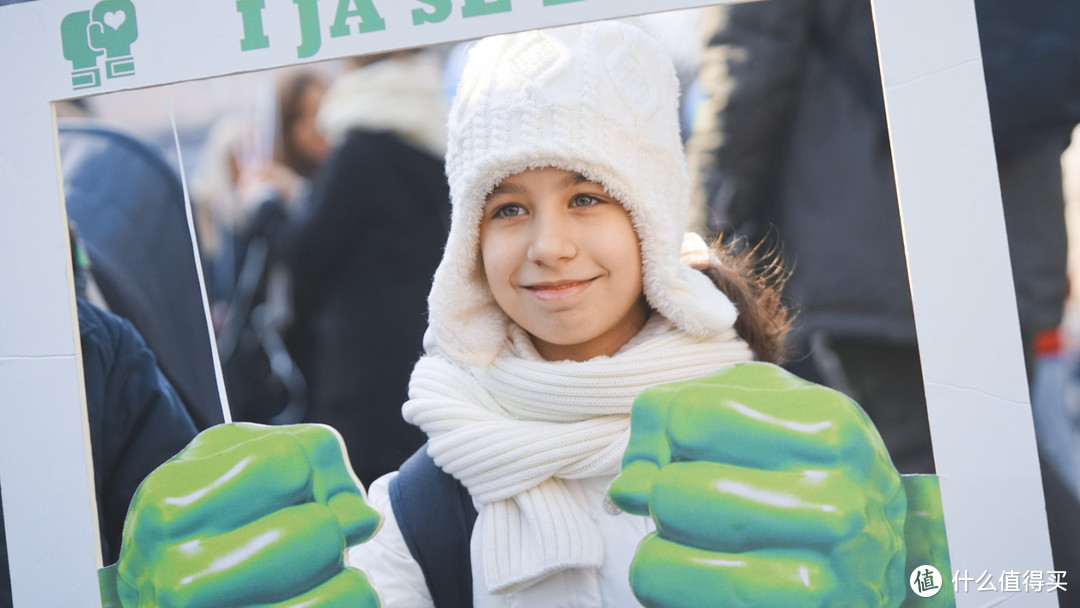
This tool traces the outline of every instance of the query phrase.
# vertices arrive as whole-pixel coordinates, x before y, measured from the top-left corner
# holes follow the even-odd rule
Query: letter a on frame
[[[329,30],[332,37],[339,37],[346,36],[350,33],[347,21],[349,17],[359,17],[358,32],[361,33],[384,30],[385,22],[372,3],[372,0],[339,0],[336,13],[335,19]]]

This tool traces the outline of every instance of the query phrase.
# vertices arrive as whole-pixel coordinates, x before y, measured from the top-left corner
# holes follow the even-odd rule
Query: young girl
[[[744,362],[777,359],[788,319],[773,292],[699,237],[685,236],[689,186],[678,130],[676,76],[662,47],[634,26],[599,23],[484,39],[472,50],[450,117],[447,165],[453,208],[450,236],[430,292],[426,354],[415,366],[403,415],[428,435],[427,449],[371,486],[367,501],[384,517],[378,535],[348,551],[348,563],[363,570],[386,606],[598,606],[811,605],[895,605],[904,594],[903,490],[876,433],[855,405],[833,392],[800,382],[773,366]],[[350,543],[370,535],[379,523],[339,472],[326,473],[319,463],[334,459],[316,429],[213,429],[143,486],[131,512],[119,573],[123,599],[167,596],[181,605],[291,605],[360,605],[378,601],[362,576],[340,565],[341,540],[319,543],[330,520]]]

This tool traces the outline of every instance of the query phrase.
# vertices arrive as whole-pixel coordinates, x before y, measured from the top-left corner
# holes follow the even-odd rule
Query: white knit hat
[[[680,250],[688,219],[690,186],[678,124],[678,81],[666,50],[642,30],[622,22],[602,22],[485,38],[472,48],[449,117],[449,141],[446,167],[452,198],[451,229],[443,258],[435,274],[429,300],[431,337],[449,357],[470,365],[488,365],[506,341],[508,318],[495,302],[485,282],[479,258],[479,226],[486,197],[503,178],[531,168],[553,167],[576,172],[599,183],[629,211],[641,244],[644,292],[648,303],[687,334],[704,337],[731,329],[737,314],[733,303],[703,274],[680,262]]]

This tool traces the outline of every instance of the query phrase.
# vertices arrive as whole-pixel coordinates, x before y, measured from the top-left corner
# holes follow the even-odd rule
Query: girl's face
[[[539,354],[549,360],[583,360],[614,353],[640,330],[649,314],[642,289],[642,268],[639,242],[627,210],[598,184],[589,181],[580,174],[554,168],[527,170],[504,179],[487,198],[480,226],[480,253],[488,286],[501,310],[530,334]]]

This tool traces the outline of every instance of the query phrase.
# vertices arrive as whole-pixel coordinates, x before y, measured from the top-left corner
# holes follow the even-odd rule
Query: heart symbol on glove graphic
[[[106,25],[114,30],[118,30],[126,20],[126,15],[124,11],[118,11],[107,12],[103,16],[103,21]]]

